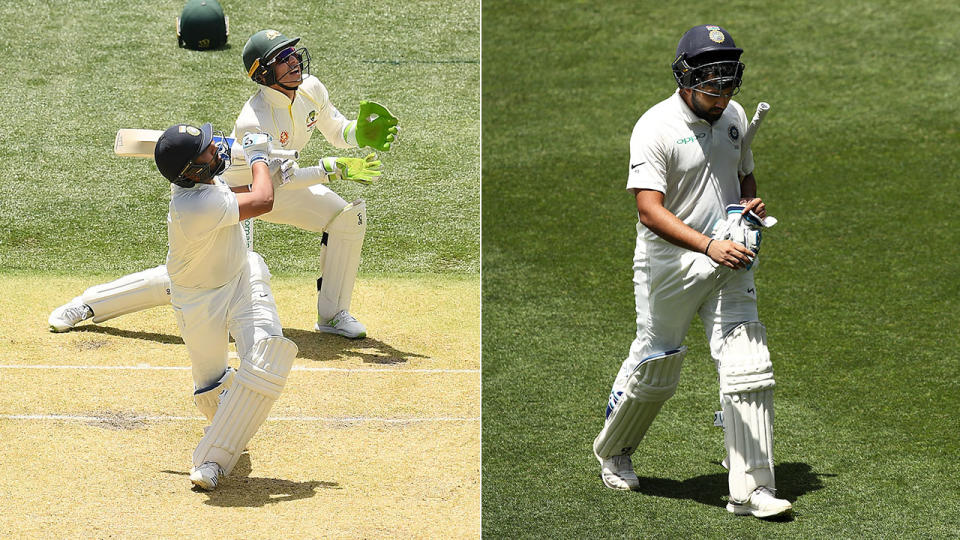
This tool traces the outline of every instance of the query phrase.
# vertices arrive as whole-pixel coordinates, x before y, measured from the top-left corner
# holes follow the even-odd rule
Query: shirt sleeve
[[[234,225],[239,223],[239,208],[236,195],[225,186],[207,188],[191,197],[186,197],[175,200],[175,210],[183,233],[189,237],[198,237],[207,235],[217,229]]]
[[[345,118],[330,101],[328,92],[324,85],[315,77],[310,76],[305,79],[300,88],[306,98],[315,104],[318,112],[317,128],[332,145],[338,148],[353,148],[358,146],[352,128],[353,123]]]
[[[231,148],[231,152],[233,159],[232,167],[241,164],[245,167],[248,166],[242,146],[242,138],[248,133],[259,133],[263,131],[259,123],[259,119],[248,102],[242,109],[236,121],[233,132],[230,136],[235,139]]]
[[[649,189],[667,193],[667,153],[657,132],[641,118],[635,126],[630,141],[630,156],[627,189]]]

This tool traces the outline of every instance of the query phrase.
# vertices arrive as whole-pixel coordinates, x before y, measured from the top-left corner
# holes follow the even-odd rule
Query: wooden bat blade
[[[164,131],[145,129],[125,128],[118,130],[115,140],[114,149],[115,154],[119,156],[128,157],[146,158],[153,159],[155,146]],[[228,146],[232,146],[234,142],[233,138],[227,137],[223,139]],[[214,136],[214,141],[220,141],[222,137]]]
[[[117,156],[148,158],[152,159],[154,156],[154,149],[157,141],[163,132],[159,130],[137,129],[119,129],[115,138],[114,151]]]

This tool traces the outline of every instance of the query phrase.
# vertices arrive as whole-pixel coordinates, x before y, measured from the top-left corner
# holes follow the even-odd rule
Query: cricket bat
[[[114,151],[117,156],[144,158],[153,159],[155,145],[164,131],[145,129],[125,128],[118,130],[114,145]],[[242,151],[233,147],[235,139],[230,137],[222,137],[215,135],[213,140],[217,142],[223,140],[232,149],[233,159],[245,159]],[[297,150],[271,149],[270,156],[275,158],[298,159],[298,154]]]
[[[770,105],[765,102],[758,103],[756,111],[750,123],[747,127],[742,144],[745,152],[749,148],[758,129],[764,118],[770,109]]]
[[[747,127],[744,136],[742,144],[744,152],[750,148],[751,143],[766,115],[770,111],[770,106],[766,101],[758,103],[756,111],[750,123]],[[773,226],[779,221],[770,215],[762,219],[751,211],[752,218],[764,227],[768,228]]]

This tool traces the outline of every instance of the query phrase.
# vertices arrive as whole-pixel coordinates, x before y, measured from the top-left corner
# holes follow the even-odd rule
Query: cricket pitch
[[[50,311],[104,278],[60,278],[0,275],[0,310],[7,315],[0,333],[0,464],[0,498],[5,501],[0,521],[1,537],[280,537],[287,538],[480,537],[481,478],[480,278],[374,278],[358,280],[353,302],[357,317],[369,327],[368,338],[355,341],[311,331],[316,307],[312,278],[274,278],[273,287],[285,333],[301,349],[286,388],[230,477],[213,493],[193,490],[188,479],[190,457],[206,423],[193,404],[189,363],[170,307],[155,308],[95,325],[84,323],[68,334],[49,333],[46,320]]]

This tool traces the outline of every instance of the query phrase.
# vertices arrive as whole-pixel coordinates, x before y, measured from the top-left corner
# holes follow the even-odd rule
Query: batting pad
[[[220,403],[221,395],[230,389],[236,370],[230,367],[227,367],[222,377],[213,384],[204,388],[195,390],[194,395],[194,401],[199,410],[207,417],[208,421],[212,422]]]
[[[359,265],[362,246],[365,235],[367,218],[364,200],[360,199],[349,204],[325,227],[324,244],[321,249],[321,267],[322,275],[318,282],[318,297],[317,306],[319,318],[325,320],[331,318],[342,310],[349,310],[354,286]]]
[[[622,394],[612,395],[605,426],[595,440],[593,445],[595,456],[600,460],[619,455],[631,455],[642,440],[664,402],[675,393],[679,379],[683,359],[687,351],[686,346],[665,352],[656,354],[644,358],[632,373]]]
[[[729,485],[731,501],[744,502],[757,487],[764,486],[775,489],[773,458],[773,390],[775,383],[767,346],[765,328],[760,322],[749,322],[738,326],[725,337],[720,349],[718,366],[723,412],[725,442],[729,463]]]
[[[193,453],[193,466],[197,467],[208,461],[217,462],[227,475],[231,472],[244,448],[266,418],[272,405],[280,395],[298,350],[297,346],[289,340],[278,335],[258,341],[255,345],[249,360],[242,360],[231,389],[227,392],[214,417],[212,424]]]
[[[90,307],[94,314],[93,321],[99,323],[126,314],[170,303],[170,281],[165,264],[157,267],[122,277],[114,281],[88,288],[81,296],[82,302]]]

